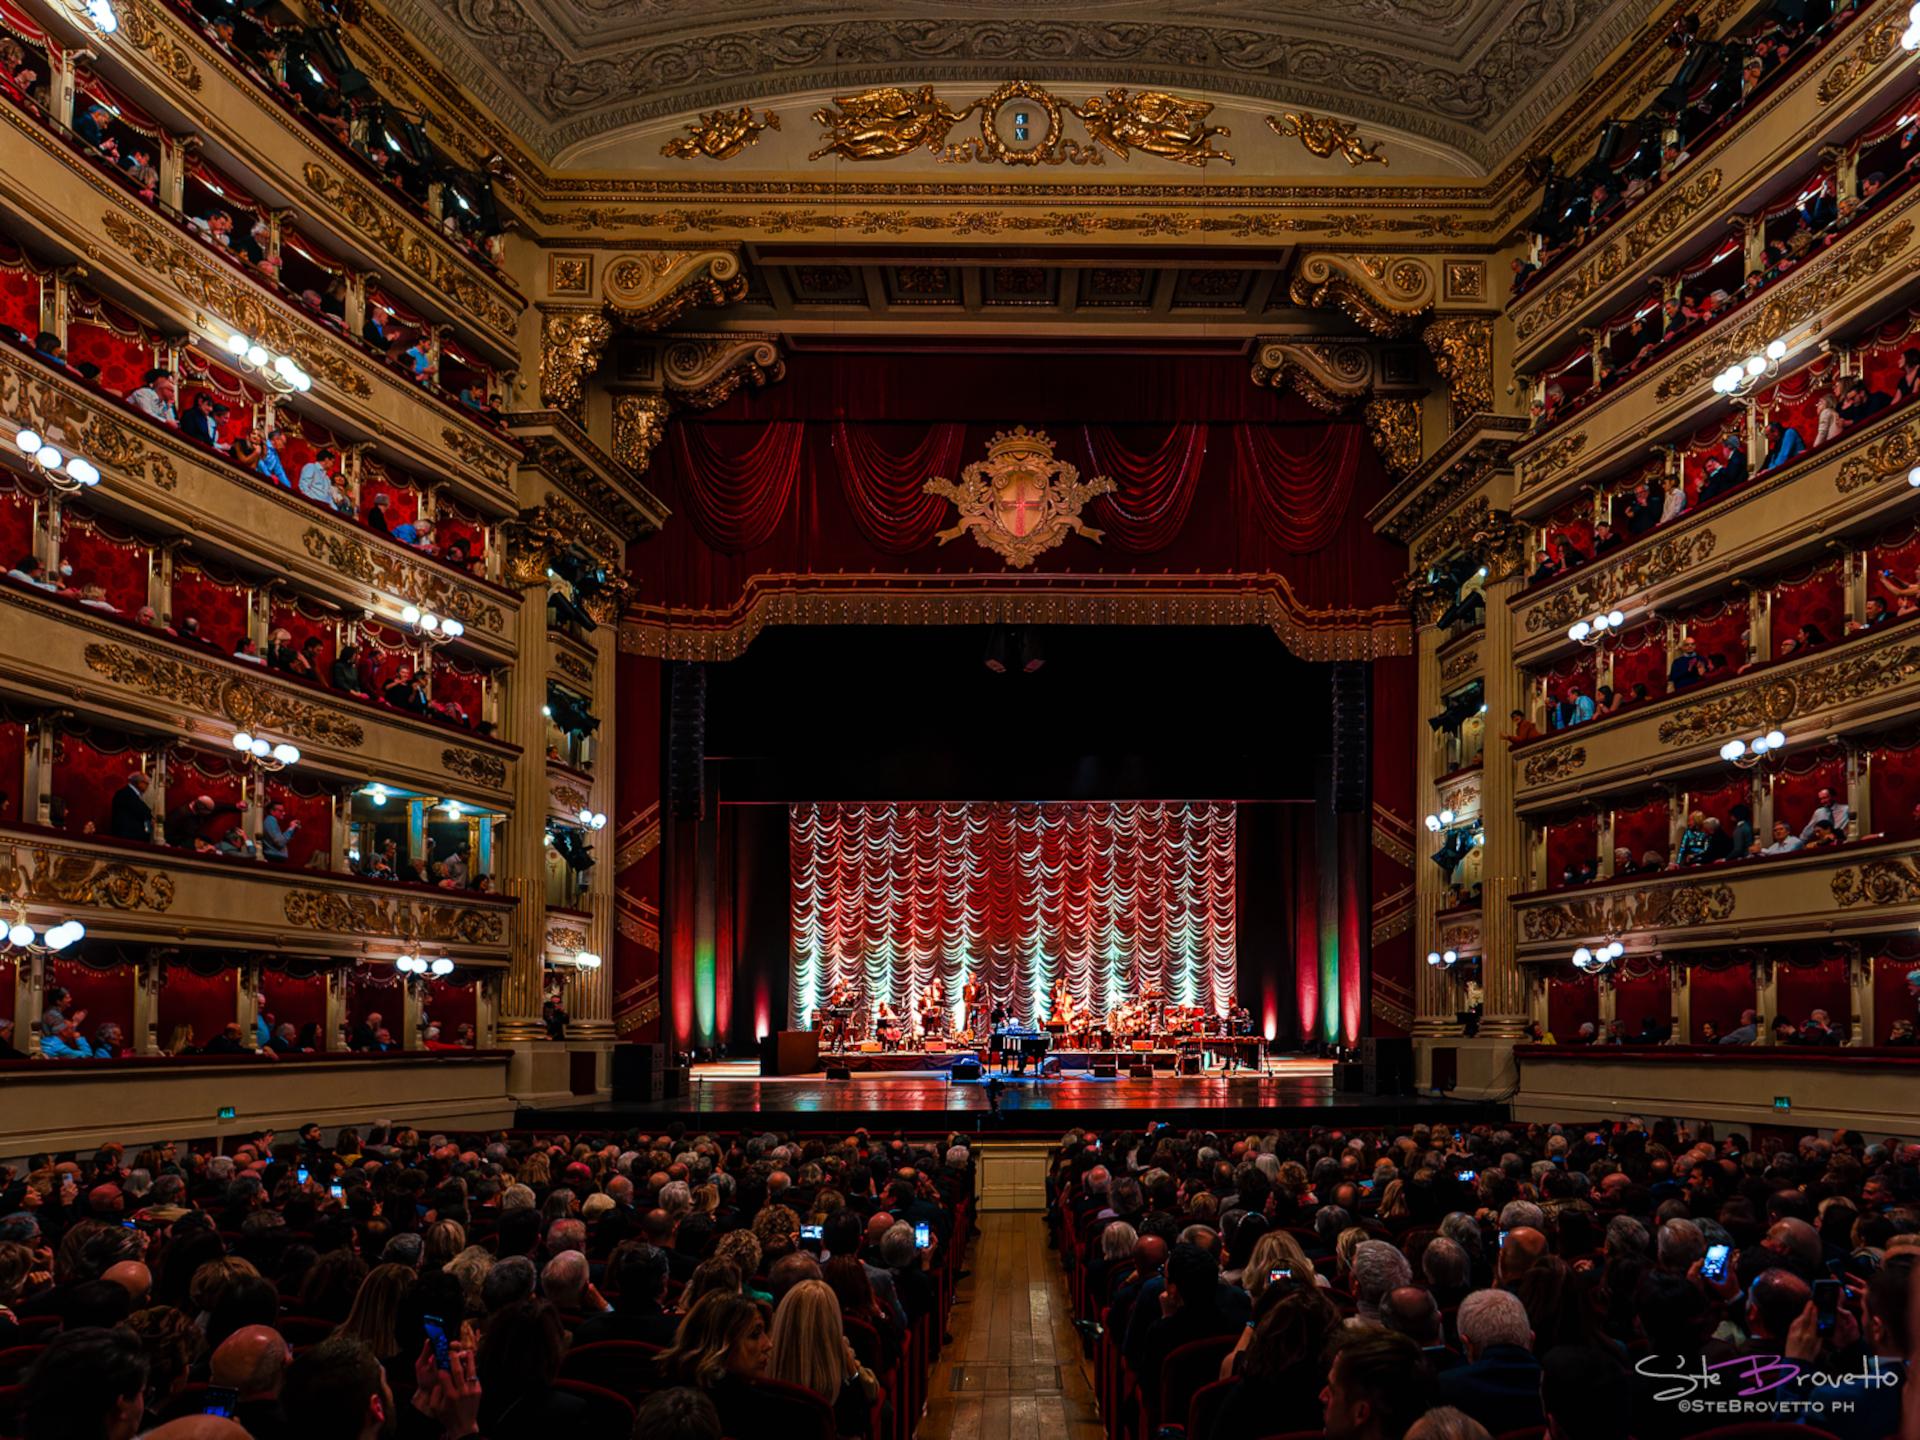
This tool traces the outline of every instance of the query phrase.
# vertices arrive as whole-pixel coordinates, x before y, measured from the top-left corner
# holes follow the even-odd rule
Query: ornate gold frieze
[[[548,950],[572,954],[587,950],[589,942],[587,932],[580,928],[562,923],[549,924],[545,934],[545,945]]]
[[[576,416],[583,403],[583,380],[598,364],[605,346],[612,335],[612,324],[599,307],[581,308],[543,307],[540,377],[542,401],[549,407]]]
[[[1652,204],[1642,217],[1617,229],[1604,245],[1563,279],[1548,282],[1516,322],[1516,336],[1523,342],[1563,318],[1692,220],[1720,189],[1724,177],[1718,169],[1706,169],[1683,182],[1670,194]]]
[[[757,144],[762,132],[781,129],[778,114],[768,109],[756,120],[752,105],[742,105],[736,111],[716,110],[701,114],[697,119],[685,123],[687,134],[672,138],[661,147],[661,154],[667,158],[725,160],[736,157],[751,145]]]
[[[551,788],[551,799],[555,810],[570,817],[577,816],[578,812],[587,806],[589,797],[582,790],[564,783],[554,783]]]
[[[625,546],[618,536],[592,519],[583,508],[557,495],[550,495],[538,505],[527,509],[500,527],[507,582],[521,589],[546,584],[554,559],[576,546],[612,572],[618,572]],[[624,574],[619,588],[624,597]]]
[[[448,771],[470,781],[496,789],[504,789],[507,778],[506,760],[498,756],[455,747],[449,747],[442,750],[442,763]]]
[[[553,653],[554,666],[562,673],[584,684],[591,684],[593,680],[593,669],[589,664],[571,651],[557,648]]]
[[[334,210],[366,241],[478,323],[496,331],[509,333],[515,328],[517,314],[485,285],[463,272],[458,263],[403,222],[372,187],[352,177],[338,175],[311,160],[303,163],[302,176],[310,191]]]
[[[1478,496],[1445,518],[1420,542],[1413,554],[1413,574],[1420,577],[1442,559],[1457,552],[1476,559],[1488,568],[1490,579],[1501,579],[1524,565],[1528,527],[1522,522],[1514,521],[1505,510],[1495,510],[1485,496]]]
[[[1442,685],[1450,685],[1476,673],[1480,668],[1481,660],[1479,648],[1475,645],[1448,659],[1440,666],[1439,677]]]
[[[590,255],[548,253],[548,290],[550,294],[586,296],[590,289],[593,261]]]
[[[1478,950],[1482,940],[1482,928],[1477,920],[1453,922],[1442,928],[1438,936],[1439,949],[1451,949],[1458,953],[1470,953]]]
[[[1490,317],[1466,315],[1438,317],[1429,321],[1421,334],[1440,374],[1448,382],[1453,424],[1458,426],[1474,415],[1493,409],[1493,326]]]
[[[836,98],[811,117],[822,126],[822,145],[808,157],[815,160],[831,155],[850,160],[894,160],[921,148],[933,153],[941,164],[990,163],[1014,166],[1103,164],[1103,149],[1126,161],[1134,151],[1201,167],[1216,159],[1232,163],[1232,155],[1213,147],[1213,139],[1231,132],[1205,123],[1214,105],[1156,90],[1133,93],[1118,86],[1075,107],[1030,81],[1014,80],[956,110],[937,97],[929,84],[913,89],[887,86]],[[977,114],[980,135],[953,145],[947,141],[957,123]],[[1063,114],[1072,113],[1087,128],[1087,142],[1065,135]],[[1032,107],[1003,127],[1002,113],[1017,100]]]
[[[114,644],[88,643],[83,653],[88,667],[116,684],[189,707],[200,714],[229,721],[239,729],[286,734],[304,741],[358,749],[366,739],[362,726],[335,713],[331,708],[301,700],[271,684],[184,659],[158,655]]]
[[[250,336],[268,349],[290,356],[312,377],[357,398],[370,398],[372,387],[355,363],[346,358],[336,337],[311,330],[286,318],[232,268],[196,253],[195,247],[110,208],[102,216],[103,233],[142,267],[173,285],[194,304],[203,306],[231,328]]]
[[[1816,93],[1821,105],[1832,104],[1887,59],[1901,53],[1900,38],[1909,21],[1905,10],[1867,26],[1840,47],[1841,54],[1825,69]]]
[[[1723,883],[1684,882],[1584,897],[1523,909],[1520,918],[1524,938],[1530,942],[1620,936],[1638,932],[1673,930],[1731,919],[1737,902],[1733,888]]]
[[[311,557],[353,580],[458,621],[469,628],[482,628],[498,636],[506,631],[503,610],[478,591],[460,584],[438,569],[406,559],[377,546],[310,526],[301,535],[302,546]]]
[[[1583,745],[1560,745],[1528,757],[1522,768],[1524,782],[1529,786],[1566,779],[1586,765],[1587,755]]]
[[[968,464],[958,483],[941,478],[926,480],[923,490],[950,500],[960,515],[956,524],[935,536],[941,545],[970,532],[981,546],[1002,555],[1013,567],[1024,568],[1072,533],[1097,543],[1103,534],[1082,521],[1081,511],[1090,498],[1113,491],[1114,481],[1102,475],[1083,482],[1076,466],[1056,458],[1050,436],[1020,427],[995,434],[989,443],[987,461]]]
[[[430,903],[407,899],[364,896],[313,889],[294,889],[283,897],[283,912],[287,921],[298,927],[320,931],[398,939],[406,941],[482,945],[502,943],[506,937],[506,914],[498,909]]]
[[[664,396],[632,392],[616,392],[612,398],[613,433],[612,442],[614,459],[637,475],[645,472],[649,466],[653,452],[664,436],[671,408]]]
[[[1478,809],[1482,791],[1482,775],[1476,771],[1449,782],[1439,788],[1439,798],[1440,808],[1453,811],[1456,816],[1468,815]]]
[[[1424,444],[1422,402],[1416,397],[1374,397],[1367,400],[1363,412],[1369,435],[1390,476],[1397,481],[1412,473],[1423,457]]]
[[[1520,489],[1525,489],[1544,482],[1567,467],[1586,445],[1589,437],[1585,431],[1577,431],[1558,438],[1551,443],[1527,454],[1519,463]]]
[[[1842,465],[1834,482],[1837,492],[1846,494],[1867,485],[1908,472],[1920,464],[1920,419],[1909,418],[1889,433],[1852,455]]]
[[[692,250],[651,250],[614,257],[604,268],[603,291],[621,325],[636,331],[652,331],[666,328],[690,310],[723,308],[744,296],[749,285],[737,254],[728,249],[696,249]]]
[[[1920,902],[1920,864],[1909,858],[1891,858],[1869,862],[1857,869],[1849,868],[1838,871],[1832,876],[1831,889],[1835,902],[1844,909],[1863,903],[1875,906],[1905,905]]]
[[[1382,142],[1365,143],[1360,136],[1357,124],[1330,116],[1318,116],[1306,111],[1288,111],[1279,116],[1266,116],[1265,123],[1282,138],[1298,137],[1307,152],[1324,159],[1339,153],[1352,168],[1368,163],[1389,164],[1388,158],[1381,151]]]
[[[1614,562],[1599,561],[1575,572],[1575,581],[1528,608],[1524,627],[1529,635],[1563,629],[1573,622],[1620,607],[1649,590],[1702,563],[1717,549],[1717,535],[1709,528],[1690,534],[1675,535]]]
[[[138,426],[111,415],[104,408],[72,392],[12,354],[0,353],[0,411],[17,422],[31,422],[42,434],[112,471],[147,480],[159,489],[170,492],[178,487],[179,474],[171,459],[142,435]]]
[[[1377,367],[1373,353],[1366,343],[1265,337],[1257,342],[1250,374],[1254,384],[1278,389],[1289,385],[1318,409],[1335,414],[1370,392],[1376,378]]]
[[[1874,233],[1863,243],[1840,242],[1768,289],[1759,310],[1675,367],[1658,386],[1655,397],[1666,401],[1704,386],[1712,376],[1802,324],[1825,319],[1854,287],[1876,276],[1905,249],[1914,232],[1913,221],[1905,220]]]
[[[176,898],[173,878],[163,870],[140,868],[122,861],[99,858],[88,854],[33,847],[14,846],[8,850],[6,860],[0,863],[0,898],[29,903],[58,904],[165,913]]]
[[[116,34],[118,39],[142,52],[175,84],[192,94],[198,94],[204,85],[202,75],[187,52],[177,44],[165,25],[157,21],[146,0],[122,0],[115,8],[119,24]]]
[[[501,487],[510,487],[512,480],[512,466],[506,454],[499,450],[482,442],[468,432],[448,425],[442,429],[442,440],[457,458],[488,482]]]
[[[785,377],[785,362],[777,335],[742,332],[727,332],[708,334],[675,334],[669,337],[661,358],[661,372],[666,387],[676,401],[692,409],[711,409],[723,403],[744,384],[760,387]]]
[[[1339,308],[1371,332],[1381,336],[1401,336],[1411,332],[1433,305],[1436,290],[1433,272],[1425,260],[1367,254],[1334,254],[1319,252],[1302,260],[1291,282],[1288,295],[1295,304],[1308,308]]]
[[[1681,709],[1661,722],[1657,738],[1666,745],[1685,745],[1736,732],[1777,728],[1822,708],[1866,700],[1920,676],[1920,644],[1904,644],[1836,656],[1801,670],[1765,675]]]
[[[657,848],[661,837],[659,806],[657,800],[619,827],[619,842],[614,861],[614,874],[621,873]]]

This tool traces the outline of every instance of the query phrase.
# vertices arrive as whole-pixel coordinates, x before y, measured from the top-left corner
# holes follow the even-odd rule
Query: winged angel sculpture
[[[1092,96],[1081,106],[1068,108],[1085,124],[1091,137],[1124,161],[1132,149],[1203,168],[1213,158],[1233,163],[1231,153],[1211,148],[1213,137],[1230,135],[1230,128],[1204,123],[1214,107],[1211,102],[1188,99],[1153,89],[1132,94],[1125,88],[1111,88],[1102,96]]]
[[[936,152],[942,151],[952,127],[975,111],[978,101],[957,112],[936,97],[930,84],[911,91],[898,87],[885,87],[854,95],[833,97],[834,109],[820,108],[812,118],[823,127],[825,143],[809,156],[812,160],[834,153],[853,160],[891,159],[923,147]]]

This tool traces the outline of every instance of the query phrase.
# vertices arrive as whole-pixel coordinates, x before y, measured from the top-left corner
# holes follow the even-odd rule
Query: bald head
[[[242,1399],[278,1397],[291,1354],[290,1347],[278,1331],[267,1326],[247,1326],[235,1331],[214,1350],[210,1363],[210,1380],[213,1385],[235,1389]]]
[[[1380,1306],[1377,1319],[1384,1328],[1406,1336],[1422,1347],[1435,1347],[1444,1344],[1441,1311],[1432,1293],[1423,1287],[1403,1284],[1389,1292]]]
[[[1821,1272],[1824,1249],[1818,1232],[1807,1221],[1797,1218],[1784,1218],[1777,1221],[1769,1228],[1763,1247],[1771,1252],[1788,1268],[1803,1279],[1816,1278]]]
[[[1496,1282],[1501,1283],[1509,1282],[1538,1263],[1548,1250],[1547,1237],[1538,1230],[1522,1225],[1506,1232],[1496,1268]]]
[[[116,1284],[126,1290],[133,1308],[142,1308],[150,1295],[152,1285],[151,1273],[145,1264],[137,1261],[122,1261],[112,1265],[102,1274],[101,1279]]]
[[[229,1419],[201,1414],[182,1417],[145,1432],[142,1440],[250,1440],[249,1433],[237,1422]]]
[[[1140,1238],[1135,1248],[1134,1258],[1139,1274],[1157,1274],[1165,1265],[1168,1254],[1168,1246],[1164,1237],[1149,1235]]]

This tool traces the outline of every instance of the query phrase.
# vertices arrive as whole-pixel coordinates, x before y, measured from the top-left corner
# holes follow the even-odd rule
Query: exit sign
[[[222,1106],[217,1110],[216,1120],[229,1121],[236,1118],[236,1108],[232,1106]],[[1778,1100],[1775,1104],[1781,1104]]]
[[[1783,1111],[1790,1110],[1791,1106],[1790,1097],[1782,1095],[1783,1096],[1775,1096],[1773,1100],[1774,1109]]]

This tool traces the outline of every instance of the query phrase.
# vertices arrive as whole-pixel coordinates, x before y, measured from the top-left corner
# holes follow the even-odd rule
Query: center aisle
[[[972,1274],[958,1286],[949,1322],[954,1342],[944,1348],[930,1380],[927,1409],[915,1433],[918,1440],[1103,1440],[1088,1365],[1084,1362],[1064,1282],[1039,1213],[997,1211],[980,1214],[981,1233],[970,1252]]]

